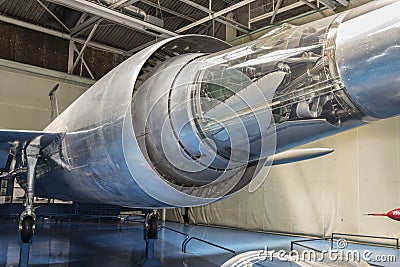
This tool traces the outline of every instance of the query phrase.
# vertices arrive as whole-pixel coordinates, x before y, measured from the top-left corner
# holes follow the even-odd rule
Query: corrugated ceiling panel
[[[191,18],[196,21],[206,16],[207,13],[178,0],[146,0],[145,2],[139,1],[133,4],[140,8],[150,15],[163,19],[164,23],[164,28],[171,31],[174,31],[187,25],[193,22],[160,9],[156,7],[160,4],[164,7]],[[114,47],[125,50],[129,50],[135,47],[154,40],[155,37],[108,21],[103,20],[94,35],[93,40]],[[38,25],[42,23],[40,19],[46,11],[38,4],[36,0],[5,0],[0,6],[0,10],[1,14],[7,16],[15,18]],[[213,11],[219,11],[233,4],[240,2],[242,0],[212,0],[212,7]],[[204,33],[205,25],[199,25],[185,32],[187,33]],[[191,0],[194,2],[207,8],[209,4],[209,0]],[[88,36],[91,28],[89,28],[78,36],[84,38]],[[49,1],[41,0],[47,6],[49,6]],[[146,4],[146,1],[151,2],[152,5]],[[52,27],[50,26],[41,25],[47,27]],[[217,27],[220,23],[216,23]],[[278,15],[277,19],[281,18]],[[263,22],[260,23],[262,27]],[[253,26],[259,26],[258,24]]]
[[[153,40],[154,37],[126,27],[122,26],[106,21],[102,21],[93,36],[93,40],[97,42],[112,46],[124,50],[129,50],[135,47],[143,44]],[[80,35],[82,38],[86,38],[89,34],[92,28],[89,28]]]
[[[38,4],[36,0],[25,0],[23,1],[7,0],[0,6],[0,10],[3,15],[9,16],[15,18],[30,22],[35,22],[39,20],[45,11],[43,7]]]

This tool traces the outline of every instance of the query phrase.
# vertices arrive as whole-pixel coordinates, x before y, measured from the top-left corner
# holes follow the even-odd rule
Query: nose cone
[[[343,82],[346,87],[348,94],[361,111],[370,116],[376,118],[386,118],[400,114],[400,1],[347,21],[341,24],[338,29],[336,43],[336,56],[338,69]]]
[[[387,215],[390,218],[394,220],[400,221],[400,207],[399,209],[395,209],[388,212]]]

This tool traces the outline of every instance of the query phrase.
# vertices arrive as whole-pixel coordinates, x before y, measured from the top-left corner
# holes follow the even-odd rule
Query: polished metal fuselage
[[[223,51],[228,45],[213,38],[197,36],[181,36],[161,41],[141,51],[118,66],[95,84],[44,130],[65,133],[60,141],[43,148],[37,170],[36,192],[38,196],[85,202],[94,202],[140,208],[191,206],[207,204],[233,194],[248,184],[259,171],[271,152],[258,148],[260,138],[271,137],[275,153],[382,118],[400,114],[400,55],[399,26],[400,2],[386,1],[388,5],[379,9],[373,3],[370,8],[354,17],[348,13],[299,27],[284,29],[280,32],[242,46]],[[209,78],[229,73],[247,75],[242,87],[232,86],[238,97],[227,96],[222,102],[238,114],[234,119],[216,104],[205,111],[206,95],[216,88],[215,81],[210,82]],[[235,144],[242,150],[240,139],[230,143],[221,139],[221,131],[239,131],[234,122],[243,123],[243,131],[249,133],[254,127],[254,121],[262,119],[268,113],[268,125],[249,135],[249,160],[244,165],[232,160],[235,150],[227,152],[226,147]],[[149,71],[153,76],[148,78],[143,71],[152,57],[168,48],[171,58]],[[188,163],[179,168],[166,159],[168,153],[159,150],[173,151],[170,155],[178,155]],[[256,82],[265,101],[257,103],[250,86]],[[209,141],[213,143],[217,150],[215,159],[206,163]],[[249,112],[238,101],[246,97],[243,92],[248,96]],[[197,173],[181,169],[187,166],[194,169],[206,166]],[[262,85],[275,83],[275,87],[262,91]],[[189,131],[179,118],[187,117]],[[182,116],[173,113],[170,108],[175,106]],[[179,101],[189,103],[179,110]],[[165,128],[159,128],[166,120],[170,124]],[[179,48],[179,57],[170,52]],[[160,142],[162,138],[169,140],[168,144]],[[173,125],[180,125],[178,134]],[[231,160],[231,165],[223,163],[227,159]],[[368,20],[381,18],[368,24]],[[193,154],[200,147],[198,156]],[[212,111],[220,111],[217,117]]]

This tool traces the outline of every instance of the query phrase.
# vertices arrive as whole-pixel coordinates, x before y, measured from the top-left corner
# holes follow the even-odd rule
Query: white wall
[[[0,129],[33,130],[42,130],[50,121],[50,102],[48,94],[55,84],[59,83],[60,85],[56,94],[60,113],[66,108],[88,88],[94,81],[84,78],[71,76],[64,73],[57,72],[0,59]],[[22,202],[16,198],[24,196],[24,191],[15,183],[14,197],[13,202]],[[0,196],[0,204],[8,201],[4,196]],[[6,185],[4,180],[2,184],[3,190]],[[5,162],[0,162],[0,164],[5,164]]]
[[[400,207],[400,169],[399,165],[400,137],[399,131],[400,117],[380,121],[331,137],[320,140],[306,146],[309,147],[331,147],[335,149],[334,153],[327,156],[302,162],[276,166],[272,167],[270,174],[261,187],[255,193],[249,193],[247,188],[231,198],[204,207],[194,208],[192,218],[195,222],[257,230],[297,233],[324,236],[334,232],[400,237],[400,223],[383,217],[370,217],[362,214],[373,212],[384,212]],[[175,218],[170,211],[169,218]]]
[[[42,130],[50,121],[50,102],[48,94],[55,84],[60,83],[57,95],[59,110],[62,111],[84,92],[89,86],[93,82],[85,78],[73,78],[68,75],[22,64],[18,64],[17,67],[22,67],[25,71],[18,70],[6,67],[7,61],[1,59],[0,66],[0,129],[15,129]],[[9,62],[14,68],[16,63]],[[42,75],[46,73],[50,75]]]

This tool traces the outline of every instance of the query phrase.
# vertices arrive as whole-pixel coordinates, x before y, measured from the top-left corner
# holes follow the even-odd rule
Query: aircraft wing
[[[43,136],[42,142],[43,146],[45,146],[56,140],[60,137],[60,133],[50,132],[40,131],[18,130],[0,130],[0,142],[1,144],[6,143],[12,143],[17,142],[21,143],[28,142],[39,136]]]
[[[11,150],[15,154],[20,152],[25,146],[27,144],[38,136],[42,136],[41,142],[41,146],[45,147],[53,142],[56,142],[61,139],[63,133],[59,133],[40,131],[18,130],[6,130],[0,129],[0,168],[3,169],[6,165],[7,160]]]

